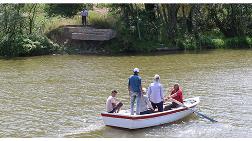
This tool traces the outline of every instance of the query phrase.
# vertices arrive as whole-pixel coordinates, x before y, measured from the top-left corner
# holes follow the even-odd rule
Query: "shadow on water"
[[[0,60],[10,60],[14,61],[19,60],[25,60],[29,57],[0,57]]]
[[[131,56],[156,56],[171,55],[176,54],[174,55],[181,54],[208,54],[212,52],[213,51],[215,50],[211,49],[205,49],[203,50],[179,50],[163,51],[159,51],[149,52],[143,53],[135,52],[121,53],[113,54],[109,54],[99,55],[102,56],[108,56],[112,57],[111,56],[115,57],[120,56],[118,57],[126,56],[124,57]]]
[[[148,52],[144,53],[136,52],[129,52],[113,54],[98,54],[92,53],[78,54],[74,54],[71,56],[77,55],[77,56],[81,55],[86,56],[96,56],[113,57],[119,57],[136,56],[147,56],[145,57],[152,56],[161,56],[166,55],[189,54],[208,54],[213,52],[217,50],[221,51],[222,50],[224,51],[229,49],[199,49],[197,50],[178,50],[160,51]],[[0,60],[14,60],[12,61],[19,60],[26,60],[30,58],[42,57],[40,56],[36,56],[18,57],[6,57],[0,56]],[[234,51],[236,50],[238,51],[243,50],[248,51],[252,51],[252,49],[230,49],[230,50]],[[53,54],[49,55],[42,55],[45,57],[56,56],[61,55],[63,54]],[[68,54],[64,54],[62,55],[66,55]]]
[[[120,57],[137,56],[143,56],[147,57],[156,56],[175,55],[181,54],[179,55],[186,54],[209,54],[217,52],[215,51],[223,52],[221,51],[225,52],[227,50],[235,51],[235,49],[206,49],[188,50],[179,49],[177,50],[171,50],[165,51],[167,50],[162,51],[144,52],[126,52],[113,54],[97,54],[91,53],[79,54],[77,55],[92,56],[96,56],[113,57]],[[244,50],[247,51],[252,51],[252,49],[240,49],[236,51]]]
[[[193,114],[190,115],[180,120],[170,123],[168,123],[156,126],[132,130],[118,127],[104,126],[98,129],[91,131],[80,133],[82,132],[76,133],[74,133],[63,136],[69,138],[75,137],[80,138],[109,138],[113,137],[120,138],[140,138],[145,137],[147,133],[151,132],[154,130],[161,130],[164,128],[171,127],[173,125],[179,125],[183,126],[183,124],[187,125],[185,124],[192,122],[197,121],[198,118],[197,115]]]
[[[8,57],[0,56],[0,60],[7,60],[8,61],[9,60],[14,61],[23,60],[27,60],[33,58],[43,58],[41,57],[47,58],[60,55],[62,54],[52,54],[50,55],[37,56],[33,56],[19,57]]]

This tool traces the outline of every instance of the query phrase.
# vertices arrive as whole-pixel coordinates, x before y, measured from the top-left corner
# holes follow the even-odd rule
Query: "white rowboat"
[[[166,111],[160,112],[156,112],[151,114],[139,115],[130,115],[130,111],[128,110],[122,110],[118,113],[111,113],[105,112],[101,113],[101,115],[105,124],[105,125],[110,126],[125,128],[130,129],[135,129],[148,127],[160,125],[167,123],[173,122],[181,119],[193,113],[193,110],[191,110],[185,107],[179,107],[174,109]],[[193,98],[185,99],[184,101],[184,105],[192,109],[196,107],[199,102],[200,102],[199,97],[195,97]]]

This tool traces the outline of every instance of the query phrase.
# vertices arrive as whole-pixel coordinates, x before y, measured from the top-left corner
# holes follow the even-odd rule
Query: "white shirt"
[[[111,112],[113,109],[113,107],[112,103],[115,103],[116,105],[116,98],[111,96],[109,96],[106,102],[106,110],[107,112]]]
[[[81,16],[88,16],[88,10],[83,10],[85,11],[81,11]]]
[[[143,112],[148,110],[148,108],[152,108],[152,106],[147,96],[143,95],[141,98],[140,103],[140,112]]]
[[[161,84],[158,82],[154,82],[153,84],[152,82],[148,88],[148,91],[147,92],[149,100],[154,103],[159,103],[164,100],[163,92],[163,88],[162,84]]]

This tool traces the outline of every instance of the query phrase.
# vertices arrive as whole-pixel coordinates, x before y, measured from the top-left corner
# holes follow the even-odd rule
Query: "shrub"
[[[157,46],[155,41],[137,40],[133,40],[133,38],[116,38],[106,42],[105,44],[105,48],[104,48],[106,52],[114,54],[117,53],[140,53],[140,52],[144,53],[148,53],[156,50]]]
[[[208,36],[202,35],[204,36],[200,36],[199,42],[200,42],[201,47],[211,49],[211,48],[215,48],[212,42],[212,38]]]
[[[225,48],[225,43],[223,39],[213,39],[211,41],[213,46],[215,47],[213,48]]]
[[[56,53],[59,51],[60,47],[58,44],[54,43],[45,36],[39,35],[31,35],[27,37],[33,41],[32,43],[35,47],[31,49],[29,53],[27,54],[32,55],[45,55],[49,54]]]
[[[11,57],[22,56],[28,56],[41,55],[45,55],[55,53],[59,50],[60,47],[56,44],[50,41],[47,37],[40,35],[17,35],[13,37],[11,37],[8,35],[7,35],[1,40],[0,45],[0,55],[3,56]]]
[[[148,53],[152,51],[155,51],[156,49],[156,42],[154,41],[142,41],[136,40],[138,41],[133,42],[133,46],[132,47],[134,48],[130,49],[135,52],[143,52]]]
[[[176,43],[179,48],[187,49],[191,50],[192,49],[197,49],[198,47],[197,48],[197,43],[196,39],[192,36],[188,35],[185,36],[181,38],[177,38],[176,41]]]
[[[122,39],[116,38],[109,41],[106,41],[105,46],[104,48],[107,53],[112,53],[112,54],[125,52],[126,48],[128,48],[124,45],[123,41],[124,42]]]
[[[252,48],[252,37],[245,37],[246,44],[247,44],[249,48]]]
[[[225,40],[227,47],[232,48],[251,48],[252,46],[252,38],[247,36],[248,37],[238,37],[228,38]]]

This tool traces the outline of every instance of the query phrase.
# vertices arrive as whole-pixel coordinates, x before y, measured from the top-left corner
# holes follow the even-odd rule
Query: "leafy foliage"
[[[36,4],[33,5],[29,4],[2,4],[0,7],[2,10],[3,8],[3,12],[0,16],[0,24],[5,26],[0,26],[1,29],[0,34],[1,38],[0,39],[0,55],[3,56],[13,57],[16,56],[23,56],[42,55],[49,54],[57,51],[59,47],[59,46],[51,42],[46,36],[41,34],[39,30],[35,30],[36,27],[40,27],[35,25],[35,17],[37,9],[38,8]]]
[[[169,47],[175,47],[187,49],[212,48],[223,48],[236,46],[245,47],[250,47],[249,43],[250,41],[248,37],[245,39],[244,37],[251,35],[252,5],[248,4],[115,4],[111,6],[111,11],[118,17],[117,30],[119,33],[127,34],[128,37],[133,39],[125,39],[133,42],[151,41],[150,40],[158,43],[162,43]],[[238,37],[236,39],[232,37]]]
[[[50,16],[55,16],[59,15],[65,17],[72,17],[82,10],[82,9],[87,6],[84,4],[47,4],[45,7],[45,9],[46,13]]]
[[[117,38],[111,41],[106,42],[105,49],[114,52],[150,52],[159,47],[158,44],[162,44],[166,47],[173,48],[193,49],[210,48],[252,48],[252,41],[251,37],[252,33],[252,4],[160,4],[142,4],[130,3],[128,4],[97,4],[96,7],[104,7],[109,8],[109,13],[103,14],[91,11],[93,4],[0,4],[0,55],[5,56],[20,56],[45,54],[49,54],[57,51],[59,47],[46,38],[45,34],[62,25],[76,24],[80,24],[81,19],[79,13],[85,6],[90,10],[88,22],[94,27],[99,28],[114,28],[117,32]]]
[[[8,36],[6,36],[1,40],[0,45],[0,55],[3,56],[13,57],[16,56],[29,56],[42,55],[51,54],[57,52],[60,48],[58,45],[50,41],[47,37],[39,35],[33,34],[31,35],[17,35],[14,39],[13,37],[11,38]]]
[[[230,47],[231,48],[248,48],[246,47],[252,48],[252,37],[246,36],[244,37],[235,37],[226,39],[226,46]]]

